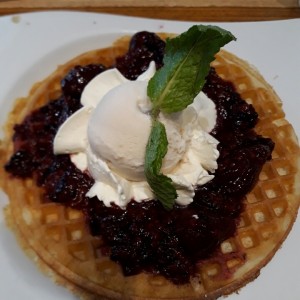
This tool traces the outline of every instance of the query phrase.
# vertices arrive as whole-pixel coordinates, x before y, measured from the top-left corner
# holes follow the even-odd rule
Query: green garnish
[[[145,176],[155,196],[167,210],[172,208],[177,197],[177,193],[171,179],[161,173],[162,161],[167,152],[168,141],[164,125],[157,120],[160,112],[167,113],[179,112],[192,103],[195,97],[202,89],[210,68],[210,64],[214,59],[216,54],[219,50],[223,46],[236,38],[229,32],[216,26],[194,25],[188,31],[172,39],[167,39],[164,60],[164,65],[161,69],[157,71],[148,84],[147,93],[152,102],[152,127],[148,142],[146,149],[145,162]]]
[[[164,207],[168,210],[173,209],[174,201],[177,197],[177,193],[174,187],[170,178],[160,173],[161,168],[163,159],[167,152],[168,142],[165,128],[163,124],[157,120],[153,120],[151,133],[146,148],[145,171],[145,175],[147,179],[148,183],[152,189],[155,195],[161,202]]]

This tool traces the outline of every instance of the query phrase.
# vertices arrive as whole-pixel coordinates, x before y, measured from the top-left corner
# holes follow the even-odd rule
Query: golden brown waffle
[[[279,98],[261,76],[245,62],[229,53],[222,51],[218,55],[214,65],[221,76],[233,82],[244,99],[253,104],[260,117],[257,131],[264,136],[272,138],[276,145],[272,161],[266,163],[260,175],[259,180],[253,191],[247,197],[245,211],[242,216],[237,235],[222,243],[219,254],[198,265],[198,276],[192,279],[190,284],[177,286],[160,276],[145,274],[128,277],[124,277],[119,266],[101,253],[103,244],[100,238],[91,236],[87,230],[82,213],[54,203],[41,204],[41,192],[32,180],[19,180],[11,177],[1,169],[0,174],[0,183],[5,192],[9,195],[10,203],[5,212],[8,225],[16,234],[23,248],[54,281],[65,286],[84,299],[215,299],[221,295],[229,294],[255,278],[259,273],[261,268],[271,259],[286,237],[295,221],[300,200],[299,176],[300,154],[298,143],[292,127],[285,119]],[[11,140],[13,124],[21,122],[26,115],[34,109],[55,98],[60,94],[60,80],[75,64],[100,63],[111,65],[115,57],[127,51],[128,37],[117,42],[112,48],[86,53],[61,66],[48,78],[34,86],[27,98],[19,99],[9,117],[5,127],[6,136],[0,145],[0,160],[2,165],[8,160],[13,150],[13,144]]]

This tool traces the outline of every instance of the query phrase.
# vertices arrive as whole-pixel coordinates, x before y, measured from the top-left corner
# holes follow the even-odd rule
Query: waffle
[[[273,90],[257,72],[244,61],[229,53],[222,50],[213,64],[220,76],[233,82],[237,90],[246,101],[253,104],[260,117],[256,130],[261,135],[272,138],[275,143],[273,159],[265,164],[255,187],[247,196],[245,210],[242,214],[236,235],[223,242],[215,256],[198,264],[196,276],[187,285],[174,285],[162,276],[143,273],[134,276],[124,277],[119,265],[113,262],[105,255],[104,244],[100,237],[90,236],[82,212],[54,203],[42,203],[42,191],[32,179],[22,180],[10,177],[1,167],[0,174],[0,184],[11,200],[5,210],[5,214],[8,226],[14,231],[23,249],[39,266],[47,274],[57,283],[63,285],[82,299],[215,299],[222,295],[230,294],[258,276],[261,268],[269,262],[288,234],[296,218],[300,199],[300,174],[299,170],[300,160],[300,152],[296,136],[291,125],[286,121],[281,102]],[[115,58],[127,51],[129,38],[124,37],[109,48],[88,52],[59,67],[55,72],[43,81],[34,85],[28,97],[18,99],[5,126],[5,137],[0,146],[0,155],[1,165],[5,164],[13,152],[13,144],[11,140],[14,124],[22,122],[25,116],[35,109],[60,95],[60,81],[71,68],[78,64],[101,63],[105,65],[112,65]]]

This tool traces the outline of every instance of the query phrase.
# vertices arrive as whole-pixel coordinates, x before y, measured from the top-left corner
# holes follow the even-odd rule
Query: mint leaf
[[[166,210],[170,210],[173,208],[175,199],[177,198],[177,193],[175,188],[173,185],[171,178],[168,177],[162,174],[159,174],[154,176],[153,174],[149,174],[147,178],[148,183],[153,191],[153,192],[155,196],[161,203]]]
[[[160,110],[165,113],[170,113],[177,112],[182,110],[192,103],[196,95],[201,91],[210,68],[210,64],[214,59],[215,54],[227,43],[236,38],[229,32],[216,26],[195,25],[186,32],[177,37],[167,40],[166,45],[166,50],[164,60],[164,66],[159,70],[155,74],[149,82],[147,93],[153,104],[153,109],[156,111]]]
[[[145,175],[148,183],[157,199],[162,203],[165,209],[170,210],[174,206],[174,201],[177,197],[176,190],[172,183],[172,180],[168,177],[160,173],[161,168],[163,159],[167,152],[168,142],[165,127],[160,121],[154,120],[152,124],[151,132],[149,138],[146,148],[145,165]]]

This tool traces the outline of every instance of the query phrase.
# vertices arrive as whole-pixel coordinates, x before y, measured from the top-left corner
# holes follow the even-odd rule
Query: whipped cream
[[[147,71],[142,74],[134,81],[129,81],[116,69],[111,69],[96,76],[85,88],[81,97],[82,108],[76,112],[65,121],[59,129],[54,140],[54,154],[70,154],[72,162],[83,172],[87,171],[96,182],[88,192],[87,197],[98,197],[107,207],[113,203],[123,208],[133,199],[138,202],[153,199],[153,194],[145,178],[144,169],[145,149],[151,129],[151,102],[147,96],[147,84],[155,72],[155,63],[151,62]],[[165,125],[168,141],[168,151],[163,161],[162,172],[173,180],[178,196],[175,203],[182,205],[187,205],[193,201],[195,185],[203,185],[212,179],[217,166],[217,159],[219,155],[217,148],[218,141],[209,134],[216,122],[216,113],[215,104],[201,91],[196,97],[193,103],[181,112],[167,115],[160,113],[159,120]]]

